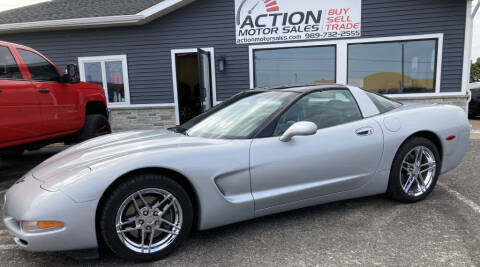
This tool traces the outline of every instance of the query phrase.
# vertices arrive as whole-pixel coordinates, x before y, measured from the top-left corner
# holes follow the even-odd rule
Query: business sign
[[[335,38],[344,38],[357,37],[361,35],[361,0],[235,0],[236,44],[305,40]]]

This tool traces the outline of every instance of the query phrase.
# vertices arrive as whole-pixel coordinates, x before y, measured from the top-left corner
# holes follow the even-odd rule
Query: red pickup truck
[[[0,157],[7,158],[21,155],[24,151],[38,149],[46,145],[57,142],[73,143],[80,142],[99,135],[110,133],[110,128],[105,94],[103,88],[95,84],[80,82],[78,69],[76,65],[67,65],[66,74],[46,57],[33,49],[20,45],[0,41]]]

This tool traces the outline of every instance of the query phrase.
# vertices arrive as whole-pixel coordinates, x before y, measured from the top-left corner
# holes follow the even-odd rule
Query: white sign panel
[[[235,4],[236,44],[268,42],[292,41],[318,39],[359,37],[361,34],[361,0],[235,0]]]

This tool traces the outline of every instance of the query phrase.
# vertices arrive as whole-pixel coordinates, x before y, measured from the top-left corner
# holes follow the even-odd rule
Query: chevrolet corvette
[[[96,249],[102,244],[119,256],[133,261],[151,261],[163,258],[177,248],[186,238],[191,230],[204,230],[275,213],[329,202],[380,194],[385,194],[397,201],[411,203],[422,200],[432,192],[439,177],[459,165],[468,149],[469,125],[466,114],[461,108],[449,105],[401,103],[356,87],[331,84],[248,90],[236,95],[186,123],[167,130],[153,130],[121,132],[95,138],[71,147],[40,164],[17,181],[6,193],[3,211],[3,222],[19,247],[29,251],[76,251]]]

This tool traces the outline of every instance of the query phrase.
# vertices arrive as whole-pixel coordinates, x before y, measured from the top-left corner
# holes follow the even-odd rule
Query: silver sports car
[[[99,137],[72,147],[50,158],[29,172],[12,186],[6,194],[3,218],[5,225],[19,246],[30,251],[65,251],[95,249],[102,243],[120,257],[140,261],[157,260],[169,254],[184,240],[193,228],[203,230],[271,214],[323,203],[384,193],[397,201],[414,202],[424,199],[433,189],[440,174],[450,171],[460,163],[467,150],[469,135],[469,125],[465,111],[455,106],[432,104],[403,104],[355,87],[338,85],[316,85],[311,86],[250,90],[236,95],[188,122],[169,130],[130,131]]]

